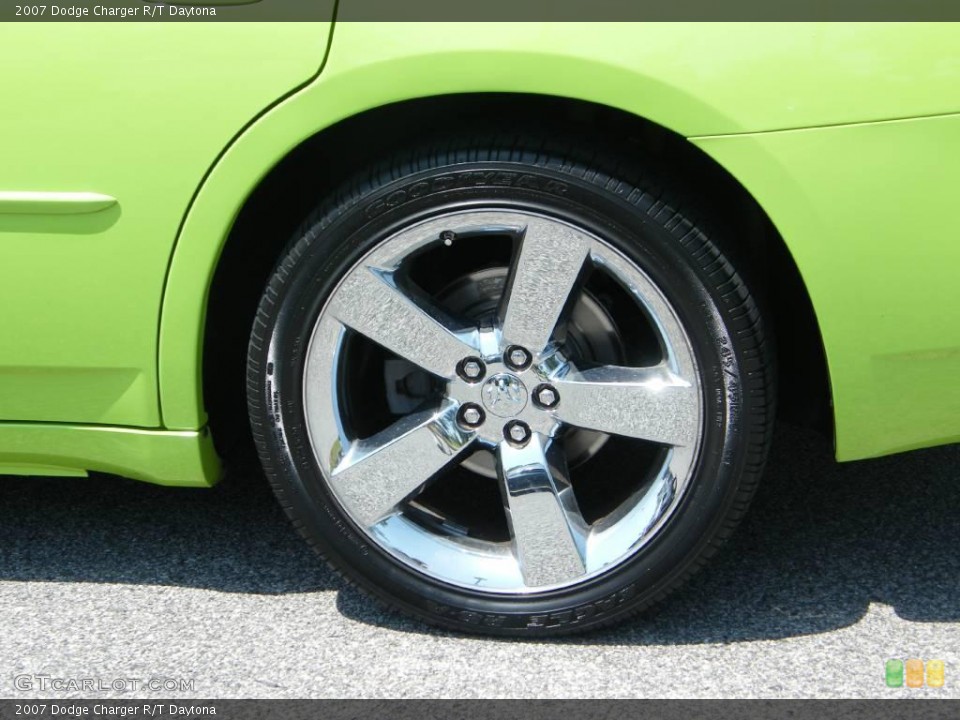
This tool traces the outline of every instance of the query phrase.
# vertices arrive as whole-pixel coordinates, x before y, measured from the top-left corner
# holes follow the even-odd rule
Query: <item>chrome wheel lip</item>
[[[433,580],[494,595],[518,596],[566,589],[587,582],[628,560],[645,547],[674,515],[693,478],[703,434],[703,399],[699,371],[690,339],[671,304],[646,273],[611,244],[583,228],[539,212],[491,207],[452,211],[414,223],[386,237],[351,267],[327,298],[310,335],[304,372],[303,395],[307,433],[325,484],[340,506],[365,536],[401,563]],[[654,380],[689,380],[695,399],[696,436],[689,443],[668,448],[656,477],[621,504],[618,509],[589,528],[569,526],[572,549],[565,556],[583,558],[582,572],[567,581],[530,583],[521,566],[516,542],[513,546],[430,532],[395,510],[377,515],[360,508],[374,503],[359,500],[332,478],[371,459],[365,455],[365,441],[351,441],[344,427],[335,384],[348,324],[336,315],[338,295],[360,271],[374,271],[389,288],[389,273],[412,252],[439,240],[442,231],[453,230],[457,242],[469,242],[469,234],[522,232],[533,223],[544,223],[575,239],[587,259],[618,278],[645,310],[663,343],[666,362]],[[555,436],[564,423],[564,404],[576,406],[578,397],[604,387],[603,372],[581,372],[546,342],[531,348],[532,362],[522,369],[509,366],[505,351],[519,338],[543,338],[537,327],[509,314],[500,328],[454,328],[433,338],[439,340],[426,369],[450,379],[446,398],[438,409],[403,419],[412,429],[405,439],[421,433],[426,444],[441,448],[448,461],[482,444],[497,451],[498,464],[523,462],[518,453],[541,458],[534,465],[556,452]],[[497,375],[510,375],[523,384],[528,394],[523,410],[509,417],[498,418],[483,403],[482,390]],[[486,420],[496,419],[489,427],[467,428],[457,424],[457,409],[467,401],[487,409]],[[503,426],[519,418],[530,426],[533,435],[523,448],[503,441]],[[457,367],[466,357],[483,359],[486,373],[480,382],[458,380]],[[529,393],[546,382],[557,389],[563,402],[552,408],[538,407]],[[404,472],[402,466],[377,467],[375,457],[368,471],[382,480],[383,502],[392,502],[390,475]],[[556,498],[573,492],[553,485]],[[398,341],[400,354],[410,349],[401,337]],[[376,325],[376,320],[362,319],[356,323]],[[511,523],[514,540],[519,530]]]

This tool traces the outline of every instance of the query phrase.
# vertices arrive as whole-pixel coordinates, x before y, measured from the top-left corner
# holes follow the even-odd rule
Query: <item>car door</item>
[[[327,46],[331,23],[42,23],[6,24],[0,31],[0,85],[4,107],[0,120],[0,421],[45,421],[153,427],[161,425],[157,387],[157,335],[164,277],[182,218],[207,171],[236,135],[262,112],[319,73]]]

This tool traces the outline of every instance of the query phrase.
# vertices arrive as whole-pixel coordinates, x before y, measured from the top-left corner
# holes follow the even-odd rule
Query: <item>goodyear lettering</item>
[[[442,175],[426,180],[420,180],[408,186],[390,192],[387,196],[373,201],[365,210],[366,217],[375,217],[388,210],[398,207],[411,200],[435,193],[456,189],[490,186],[499,187],[516,187],[546,191],[553,194],[566,194],[568,187],[566,183],[529,174],[519,174],[503,171],[470,171]]]

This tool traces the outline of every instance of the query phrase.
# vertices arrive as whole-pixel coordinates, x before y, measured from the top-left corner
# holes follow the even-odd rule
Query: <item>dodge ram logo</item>
[[[516,376],[504,373],[496,375],[487,380],[482,389],[482,402],[489,412],[500,417],[514,417],[525,407],[527,400],[527,392],[525,386]]]

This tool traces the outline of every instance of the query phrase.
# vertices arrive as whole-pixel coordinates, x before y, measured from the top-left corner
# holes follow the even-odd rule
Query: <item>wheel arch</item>
[[[509,107],[511,123],[550,124],[588,139],[599,128],[607,143],[624,143],[632,155],[657,158],[688,191],[699,193],[731,229],[729,252],[765,298],[775,325],[792,328],[782,336],[778,355],[781,377],[781,408],[800,421],[832,433],[829,378],[819,326],[802,278],[785,242],[766,213],[737,179],[678,133],[641,115],[587,98],[526,93],[447,93],[409,98],[381,104],[355,103],[351,111],[332,116],[329,107],[319,120],[308,112],[326,92],[307,90],[281,104],[251,126],[225,153],[206,179],[186,217],[171,262],[164,297],[158,353],[162,415],[166,428],[197,429],[209,420],[221,451],[230,454],[248,446],[242,363],[256,304],[276,259],[294,229],[313,206],[347,176],[380,155],[441,130],[497,122]],[[674,113],[680,127],[685,113],[696,111],[696,103]]]

